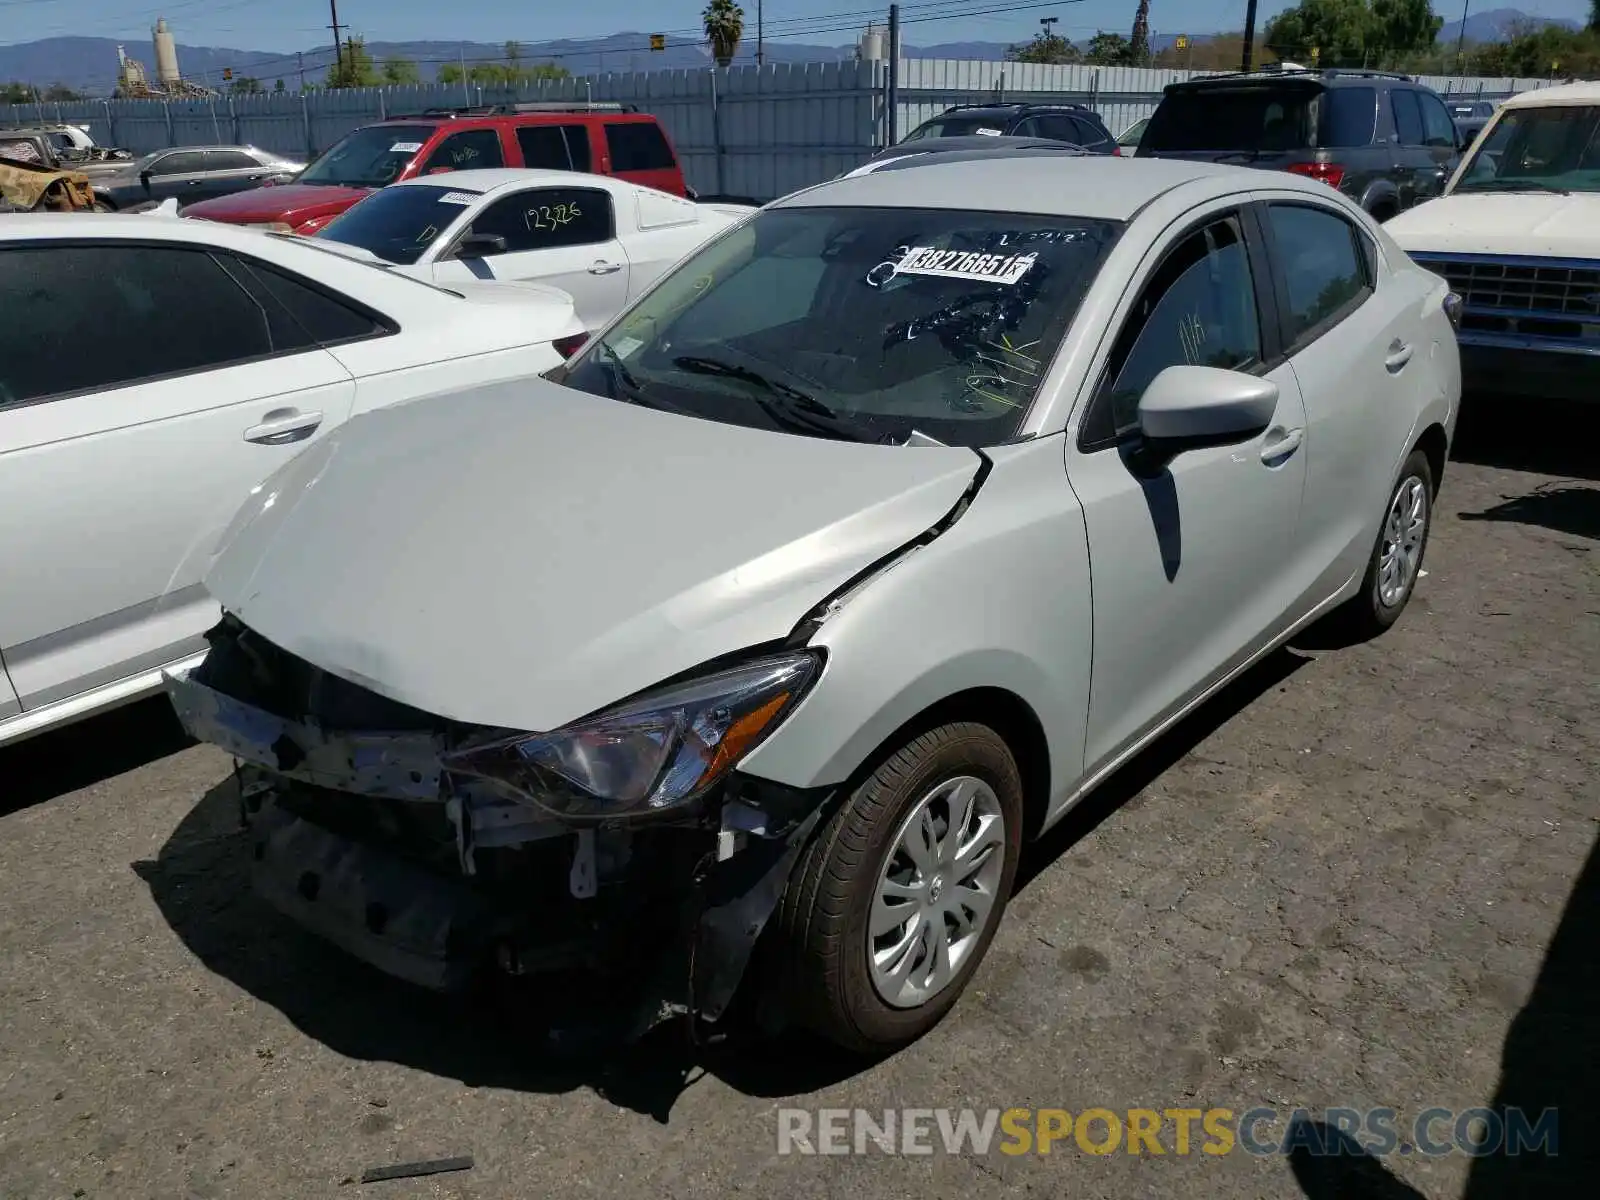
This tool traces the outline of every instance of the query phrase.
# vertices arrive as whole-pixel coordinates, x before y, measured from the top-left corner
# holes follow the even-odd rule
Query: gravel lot
[[[1057,1197],[1556,1197],[1600,1194],[1594,1138],[1600,1103],[1583,1085],[1600,1058],[1600,789],[1594,716],[1600,664],[1600,445],[1593,415],[1484,398],[1469,403],[1419,594],[1399,626],[1373,645],[1284,650],[1137,762],[1030,855],[1026,882],[971,993],[939,1031],[891,1060],[862,1071],[798,1040],[693,1056],[671,1032],[608,1065],[562,1069],[521,1053],[515,1015],[472,1011],[402,990],[264,912],[241,887],[245,857],[221,754],[185,744],[161,704],[148,704],[0,753],[0,1196],[162,1196],[849,1196],[855,1199],[1004,1192]],[[778,1157],[779,1106],[1170,1107],[1465,1107],[1490,1103],[1562,1107],[1557,1160],[1391,1157],[1386,1160],[1086,1155],[1066,1145],[1047,1157]],[[370,1165],[468,1154],[472,1171],[340,1189]]]

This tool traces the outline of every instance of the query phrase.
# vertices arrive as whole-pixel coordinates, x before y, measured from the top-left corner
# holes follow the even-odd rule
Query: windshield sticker
[[[419,152],[422,148],[422,142],[398,142],[391,145],[390,149],[390,153],[396,153],[413,154]]]
[[[439,197],[439,203],[465,206],[474,203],[478,198],[478,194],[460,191],[450,191]]]
[[[889,275],[917,275],[1014,285],[1019,282],[1036,263],[1038,253],[1004,255],[988,253],[955,251],[912,246],[893,265]],[[891,263],[885,263],[874,269],[874,274]],[[875,281],[869,273],[868,283]]]
[[[979,135],[990,136],[1002,136],[1002,130],[997,128],[983,127],[978,127],[974,132]]]

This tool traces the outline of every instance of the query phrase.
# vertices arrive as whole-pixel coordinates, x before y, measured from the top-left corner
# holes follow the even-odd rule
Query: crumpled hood
[[[936,523],[953,509],[982,465],[977,453],[963,448],[866,445],[732,426],[592,397],[536,378],[432,397],[361,415],[310,447],[255,490],[226,534],[205,584],[220,603],[268,640],[331,673],[423,710],[467,723],[530,730],[551,730],[724,653],[784,637],[829,592]]]
[[[1600,246],[1600,194],[1576,193],[1565,195],[1525,192],[1517,193],[1455,193],[1422,203],[1390,219],[1383,227],[1406,252],[1593,258]]]

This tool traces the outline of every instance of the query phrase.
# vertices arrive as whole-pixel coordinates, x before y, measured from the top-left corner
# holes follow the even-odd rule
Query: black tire
[[[1380,526],[1359,592],[1338,611],[1352,640],[1366,640],[1380,635],[1396,622],[1411,598],[1422,567],[1431,530],[1435,492],[1431,466],[1427,457],[1421,450],[1414,450],[1405,462],[1389,492]],[[1380,574],[1388,537],[1389,518],[1402,490],[1413,481],[1419,481],[1422,489],[1423,523],[1416,567],[1400,594],[1387,604],[1384,600],[1380,583]]]
[[[936,1025],[956,1002],[987,951],[1009,900],[1020,852],[1024,808],[1021,775],[1006,742],[987,726],[963,721],[924,732],[887,756],[817,831],[795,867],[776,917],[778,973],[797,1019],[819,1035],[853,1052],[880,1056],[912,1042]],[[1005,858],[988,924],[948,985],[916,1008],[894,1008],[880,999],[867,966],[867,924],[881,875],[903,821],[939,782],[970,774],[992,788],[1004,822],[1002,847]]]

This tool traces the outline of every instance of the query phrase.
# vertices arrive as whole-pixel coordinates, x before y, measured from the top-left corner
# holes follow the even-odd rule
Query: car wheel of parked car
[[[988,948],[1010,895],[1020,850],[1023,809],[1022,778],[1006,742],[988,726],[958,722],[926,731],[886,757],[816,833],[796,867],[778,914],[786,969],[801,1020],[823,1036],[853,1051],[885,1052],[910,1043],[934,1026],[956,1001]]]
[[[1426,455],[1418,449],[1407,458],[1392,491],[1359,594],[1350,601],[1346,614],[1357,636],[1373,637],[1392,626],[1408,603],[1420,573],[1431,525],[1434,492],[1431,467]]]

